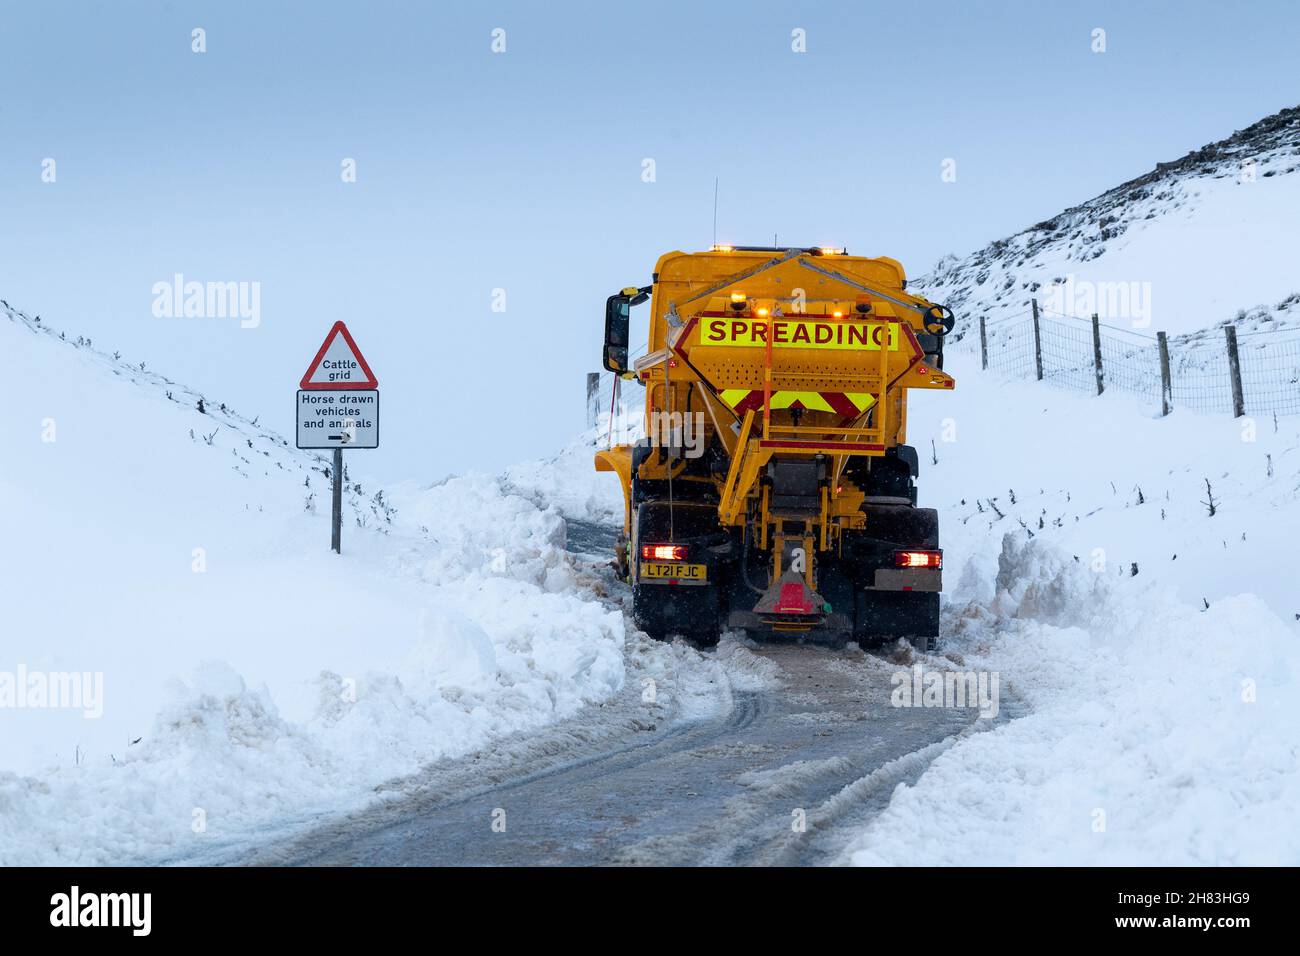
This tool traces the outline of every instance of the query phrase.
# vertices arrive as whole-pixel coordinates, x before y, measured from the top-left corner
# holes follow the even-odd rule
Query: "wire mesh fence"
[[[1106,388],[1113,388],[1136,395],[1152,396],[1155,402],[1160,401],[1162,378],[1158,341],[1148,336],[1121,330],[1106,330],[1099,336],[1104,384]]]
[[[1233,397],[1228,354],[1225,346],[1213,347],[1203,341],[1198,344],[1181,345],[1176,342],[1170,345],[1170,373],[1171,403],[1174,408],[1187,408],[1197,412],[1212,413],[1233,411]]]
[[[1248,413],[1255,407],[1280,414],[1300,414],[1300,330],[1289,332],[1262,332],[1237,335],[1242,385]]]
[[[1091,332],[1057,319],[1040,319],[1040,332],[1039,337],[1042,352],[1043,380],[1066,387],[1083,391],[1096,389],[1096,377]]]
[[[1031,377],[1035,375],[1035,349],[1031,325],[1012,320],[988,324],[989,351],[989,368],[1002,374],[1017,377]]]
[[[967,334],[950,347],[979,356],[985,369],[1013,377],[1036,378],[1068,389],[1096,393],[1109,389],[1131,394],[1159,409],[1186,408],[1197,412],[1241,414],[1300,414],[1300,329],[1242,333],[1226,326],[1221,333],[1191,335],[1167,340],[1167,365],[1162,360],[1160,336],[1108,326],[1095,319],[1085,319],[1037,308],[993,322],[981,321],[979,334]]]

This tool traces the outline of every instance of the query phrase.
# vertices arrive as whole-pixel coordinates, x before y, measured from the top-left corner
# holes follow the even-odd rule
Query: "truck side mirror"
[[[620,374],[628,370],[630,311],[633,306],[638,305],[650,298],[652,286],[624,288],[621,292],[607,299],[606,307],[603,364],[607,370]]]
[[[604,368],[617,374],[627,371],[631,299],[621,293],[609,297],[606,304],[603,361]]]

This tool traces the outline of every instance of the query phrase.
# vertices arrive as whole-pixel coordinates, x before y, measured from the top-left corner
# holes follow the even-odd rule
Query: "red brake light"
[[[894,556],[895,566],[899,568],[931,568],[938,569],[942,567],[942,551],[936,550],[926,550],[922,551],[895,551]]]
[[[685,561],[689,548],[685,545],[661,544],[648,544],[641,547],[641,556],[643,560],[654,561]]]

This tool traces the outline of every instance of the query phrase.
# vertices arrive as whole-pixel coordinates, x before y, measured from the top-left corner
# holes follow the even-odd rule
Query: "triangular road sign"
[[[345,325],[343,321],[337,321],[331,329],[300,383],[300,388],[306,390],[376,389],[378,382]]]

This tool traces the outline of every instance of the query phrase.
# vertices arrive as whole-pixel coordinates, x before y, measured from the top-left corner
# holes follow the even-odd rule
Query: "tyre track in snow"
[[[886,806],[897,785],[916,781],[931,761],[963,737],[1008,719],[977,720],[974,710],[896,708],[890,705],[891,677],[902,665],[860,651],[781,643],[742,646],[725,641],[715,657],[774,671],[777,678],[760,691],[720,688],[722,712],[700,718],[641,700],[642,682],[633,673],[617,698],[545,730],[467,758],[436,763],[419,774],[384,786],[375,805],[233,861],[256,864],[355,865],[802,865],[834,862],[850,834]],[[570,548],[580,560],[598,553],[610,535],[604,528],[571,526]],[[679,657],[686,670],[663,691],[669,698],[684,691],[687,681],[708,681],[708,659],[687,651]],[[615,601],[625,596],[607,574],[607,590]]]

